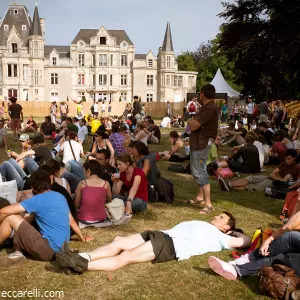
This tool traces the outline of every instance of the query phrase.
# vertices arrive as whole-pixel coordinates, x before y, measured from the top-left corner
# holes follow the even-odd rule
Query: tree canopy
[[[294,99],[299,98],[300,94],[300,9],[300,0],[236,0],[232,3],[223,3],[225,11],[219,15],[225,19],[225,22],[222,26],[219,36],[219,47],[226,57],[229,62],[234,64],[238,83],[244,85],[244,94],[249,94],[256,95],[261,98],[265,96],[280,99]]]

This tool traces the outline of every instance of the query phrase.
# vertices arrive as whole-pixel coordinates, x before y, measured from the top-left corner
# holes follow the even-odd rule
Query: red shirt
[[[272,150],[272,152],[278,154],[278,158],[279,156],[280,161],[284,161],[285,157],[285,156],[287,149],[286,145],[281,142],[277,142],[273,145]]]
[[[143,201],[148,202],[148,183],[144,173],[143,170],[140,169],[135,167],[133,173],[132,178],[128,181],[126,177],[126,173],[125,172],[121,172],[120,175],[120,179],[128,190],[129,190],[132,188],[135,176],[141,176],[141,181],[135,197],[136,198],[142,199]]]

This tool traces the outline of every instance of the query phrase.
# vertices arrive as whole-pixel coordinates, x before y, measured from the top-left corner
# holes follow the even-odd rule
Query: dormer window
[[[22,31],[26,31],[27,30],[27,26],[26,25],[22,25]]]
[[[52,66],[57,66],[57,58],[56,57],[52,57]]]
[[[18,14],[18,10],[16,9],[14,9],[14,14],[17,15]]]
[[[12,53],[17,54],[18,52],[18,47],[17,43],[13,43],[11,44],[12,46]]]
[[[100,37],[100,45],[106,45],[106,37]]]
[[[148,67],[151,68],[153,67],[153,59],[148,59]]]
[[[9,25],[4,25],[4,30],[8,31],[9,29]]]

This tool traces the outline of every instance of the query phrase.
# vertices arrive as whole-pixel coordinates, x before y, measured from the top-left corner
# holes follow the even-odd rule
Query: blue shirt
[[[34,196],[31,198],[20,203],[23,207],[28,213],[34,213],[36,221],[39,227],[42,237],[48,240],[50,247],[56,252],[61,251],[64,243],[69,241],[70,236],[69,209],[67,202],[64,196],[56,192],[50,191]]]

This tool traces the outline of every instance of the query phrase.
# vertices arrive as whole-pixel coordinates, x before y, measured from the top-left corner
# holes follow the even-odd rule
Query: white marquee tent
[[[231,87],[224,78],[222,73],[220,69],[219,68],[214,78],[211,83],[215,87],[216,91],[216,93],[227,93],[228,96],[234,98],[238,98],[240,94]]]

